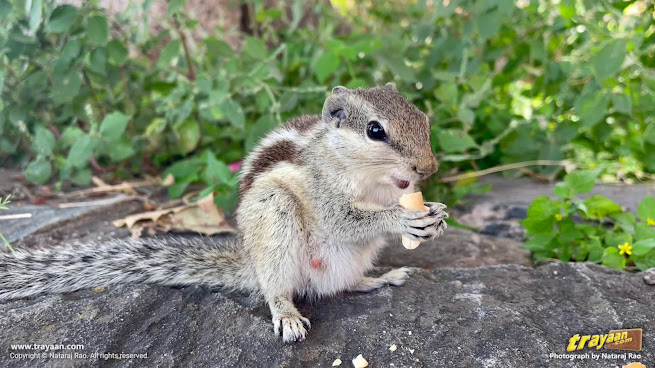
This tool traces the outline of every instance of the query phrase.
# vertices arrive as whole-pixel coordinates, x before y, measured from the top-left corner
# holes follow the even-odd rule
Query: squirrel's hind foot
[[[370,277],[364,277],[359,283],[348,291],[361,292],[370,292],[385,286],[391,285],[392,286],[402,286],[408,278],[412,268],[402,267],[388,272],[376,278]]]
[[[303,317],[290,300],[282,297],[278,297],[271,303],[269,303],[272,314],[272,320],[274,327],[274,332],[276,336],[282,335],[283,341],[287,343],[304,340],[311,326],[309,319]]]

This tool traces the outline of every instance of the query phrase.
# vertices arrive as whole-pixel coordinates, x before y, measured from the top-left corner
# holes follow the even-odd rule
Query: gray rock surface
[[[551,353],[564,354],[569,338],[575,334],[596,334],[619,328],[644,328],[644,348],[638,360],[650,367],[655,363],[655,353],[652,349],[652,333],[655,329],[655,293],[636,275],[584,264],[552,264],[535,269],[512,265],[464,269],[445,268],[429,272],[417,270],[405,286],[384,288],[369,294],[347,294],[314,304],[301,303],[301,311],[312,320],[313,328],[305,342],[286,345],[274,337],[267,310],[262,305],[242,296],[195,287],[177,289],[145,286],[122,286],[100,291],[83,291],[60,296],[45,296],[0,305],[0,366],[13,367],[51,366],[56,367],[112,366],[127,367],[326,367],[339,357],[348,368],[352,359],[361,353],[375,367],[607,367],[620,366],[638,359],[606,359],[575,362],[550,357]],[[82,344],[84,348],[66,353],[87,354],[87,358],[38,358],[20,361],[9,357],[10,353],[26,353],[11,349],[10,344]],[[148,353],[145,359],[106,360],[89,358],[94,353]],[[393,343],[398,348],[394,353],[388,349]],[[605,349],[593,352],[613,352]]]
[[[450,227],[441,237],[435,240],[421,244],[418,248],[411,250],[405,249],[400,243],[399,237],[394,237],[389,240],[390,245],[384,250],[378,263],[384,266],[391,266],[395,267],[410,266],[428,269],[447,267],[462,267],[466,268],[493,265],[510,264],[531,265],[530,253],[526,250],[520,248],[520,243],[514,240],[481,234],[466,230]]]
[[[352,367],[351,360],[361,353],[375,367],[618,367],[637,360],[650,367],[655,364],[652,333],[655,329],[655,287],[645,284],[648,275],[614,271],[596,265],[555,263],[535,268],[523,267],[531,264],[529,254],[518,246],[522,234],[518,224],[533,197],[553,193],[550,186],[522,180],[492,179],[494,190],[468,200],[470,204],[450,210],[457,219],[479,221],[481,233],[450,227],[442,237],[410,251],[402,247],[399,239],[393,237],[380,258],[377,273],[399,266],[418,267],[404,287],[384,288],[369,294],[346,294],[313,303],[301,301],[298,307],[314,324],[307,341],[287,346],[273,336],[269,313],[263,302],[252,297],[201,287],[172,288],[143,285],[129,285],[80,291],[72,294],[43,296],[0,304],[0,367],[125,367],[307,367],[330,366],[337,357],[343,361],[342,367]],[[28,248],[129,236],[128,230],[114,228],[110,222],[143,208],[137,201],[119,201],[98,207],[88,207],[66,210],[43,207],[22,207],[13,211],[35,213],[33,218],[14,223],[0,222],[0,231],[10,236],[14,248]],[[552,358],[550,354],[564,354],[569,338],[576,334],[603,334],[618,328],[644,328],[644,343],[640,358],[621,357],[608,359],[575,361]],[[633,210],[650,189],[611,187],[604,194]],[[12,349],[11,344],[80,344],[79,350],[60,350],[55,353],[79,356],[49,356],[50,352]],[[92,357],[92,353],[147,354],[147,358]],[[36,354],[40,357],[21,360],[15,354]],[[398,349],[392,353],[388,348],[394,343]],[[593,353],[615,352],[604,348]]]
[[[47,206],[26,205],[19,207],[10,204],[7,211],[2,211],[1,215],[17,215],[28,214],[32,217],[4,220],[0,220],[0,231],[4,235],[8,242],[12,243],[38,231],[44,231],[73,219],[83,217],[100,214],[125,202],[132,201],[129,197],[120,195],[115,197],[100,200],[88,201],[85,204],[78,207],[69,207],[63,208]]]

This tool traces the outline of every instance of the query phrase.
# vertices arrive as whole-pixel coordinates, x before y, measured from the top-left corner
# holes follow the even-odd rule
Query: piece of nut
[[[423,197],[421,192],[414,192],[416,193],[405,194],[400,197],[399,203],[403,208],[411,210],[418,210],[429,211],[429,208],[424,205]],[[419,240],[412,240],[403,236],[402,241],[403,246],[408,249],[415,249],[420,245],[421,241]]]
[[[356,368],[363,368],[368,367],[369,364],[365,358],[360,354],[356,358],[352,360],[353,366]]]
[[[339,366],[343,363],[342,362],[341,360],[337,358],[332,364],[333,368],[335,366]]]
[[[394,344],[392,344],[389,348],[390,351],[393,352],[397,350],[397,346]]]

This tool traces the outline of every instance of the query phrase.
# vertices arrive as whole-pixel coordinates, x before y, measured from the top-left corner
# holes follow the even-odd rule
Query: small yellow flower
[[[587,166],[591,169],[592,169],[596,168],[596,164],[595,163],[591,163]]]
[[[626,255],[630,255],[633,253],[631,252],[632,246],[627,242],[626,242],[623,244],[618,246],[621,255],[628,254]]]
[[[625,163],[627,161],[625,157],[620,157],[619,160],[621,163]]]
[[[564,217],[560,214],[555,214],[555,217],[556,221],[561,221],[563,218]]]
[[[647,218],[647,224],[651,226],[655,226],[655,220],[654,220],[651,218]]]
[[[552,131],[555,130],[556,126],[556,124],[554,123],[549,123],[548,125],[548,129]]]

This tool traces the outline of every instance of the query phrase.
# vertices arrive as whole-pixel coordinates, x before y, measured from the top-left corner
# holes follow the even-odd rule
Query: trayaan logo
[[[582,335],[578,334],[574,335],[569,339],[569,343],[567,347],[567,352],[572,352],[577,350],[581,350],[585,348],[594,348],[598,350],[602,348],[617,350],[642,351],[642,329],[624,329],[622,330],[613,330],[606,334],[600,335]]]

